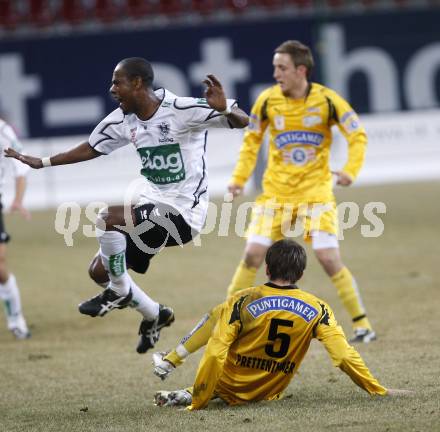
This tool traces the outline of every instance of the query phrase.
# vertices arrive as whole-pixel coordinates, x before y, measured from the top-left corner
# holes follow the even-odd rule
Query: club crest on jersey
[[[304,126],[308,127],[312,127],[314,126],[322,123],[322,119],[320,116],[316,115],[311,115],[303,118],[303,122]]]
[[[359,119],[357,115],[354,111],[349,111],[343,115],[340,122],[344,128],[346,132],[350,134],[351,133],[356,131],[360,129],[360,124]]]
[[[313,148],[296,147],[290,152],[287,148],[283,153],[283,158],[285,163],[292,163],[296,165],[300,166],[304,165],[311,160],[314,160],[316,157],[316,150]]]
[[[307,322],[309,322],[315,318],[318,314],[318,310],[305,302],[295,298],[287,296],[270,296],[266,297],[263,297],[252,302],[245,307],[251,315],[256,318],[268,312],[275,311],[284,311],[292,313],[302,318]]]
[[[275,115],[274,117],[274,121],[275,129],[278,130],[284,130],[285,128],[285,117],[282,115]]]
[[[160,143],[173,142],[174,140],[173,138],[168,136],[168,135],[170,132],[170,126],[167,122],[163,122],[158,125],[160,132],[160,136],[159,141]]]
[[[318,146],[322,143],[324,137],[323,134],[307,131],[289,131],[281,134],[277,135],[274,141],[277,147],[280,149],[290,144],[307,144],[311,145]]]
[[[137,138],[136,140],[136,136],[137,128],[136,127],[131,129],[130,130],[130,142],[134,144],[136,144]]]
[[[252,113],[249,117],[249,119],[248,130],[253,131],[259,132],[260,130],[260,121],[257,115],[253,114]]]

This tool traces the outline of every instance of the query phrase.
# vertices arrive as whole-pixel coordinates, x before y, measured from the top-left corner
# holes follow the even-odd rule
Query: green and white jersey
[[[192,228],[200,232],[205,221],[208,204],[208,183],[206,145],[207,141],[207,129],[212,128],[231,128],[227,118],[211,108],[205,100],[188,97],[179,97],[164,89],[159,89],[154,92],[162,101],[156,112],[148,120],[140,120],[134,113],[126,114],[119,108],[112,112],[96,126],[89,139],[89,144],[100,153],[106,154],[131,143],[138,152],[142,166],[141,173],[146,181],[137,204],[141,205],[147,202],[167,204],[177,209]],[[236,105],[236,101],[227,99],[228,108]]]
[[[12,158],[6,158],[3,151],[7,148],[11,148],[19,152],[22,152],[22,146],[15,133],[12,127],[2,119],[0,119],[0,196],[3,191],[4,182],[4,178],[6,171],[10,172],[7,168],[7,164],[10,164],[14,177],[23,176],[28,172],[29,168],[28,166],[17,160]]]

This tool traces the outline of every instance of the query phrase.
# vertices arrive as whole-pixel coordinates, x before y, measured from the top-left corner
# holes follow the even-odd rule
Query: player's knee
[[[1,256],[0,259],[0,283],[5,283],[7,280],[9,275],[7,267],[6,260],[4,256]]]
[[[95,281],[96,276],[95,273],[95,259],[93,259],[88,268],[88,273],[90,278]]]
[[[2,284],[6,283],[9,278],[9,273],[6,267],[7,266],[0,266],[0,283]]]
[[[98,229],[102,231],[106,231],[107,229],[107,222],[109,214],[108,210],[108,206],[100,209],[97,215],[96,224]]]
[[[89,266],[88,271],[90,277],[95,283],[100,284],[105,283],[109,281],[108,275],[101,263],[99,255],[96,255],[92,260]]]
[[[115,207],[110,207],[102,209],[99,211],[97,219],[97,227],[103,231],[111,231],[118,230],[118,227],[127,225],[126,217],[128,218],[132,217],[130,209],[127,215],[123,208],[117,206]]]
[[[326,272],[330,275],[337,273],[343,266],[340,256],[337,249],[318,249],[314,251],[320,263]]]

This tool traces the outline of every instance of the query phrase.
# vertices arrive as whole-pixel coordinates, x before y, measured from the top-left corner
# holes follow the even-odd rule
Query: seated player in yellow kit
[[[331,126],[337,125],[348,142],[348,160],[342,170],[334,173],[338,185],[349,186],[357,176],[363,163],[367,139],[365,131],[352,107],[334,91],[310,80],[314,62],[310,48],[297,41],[286,41],[276,48],[273,59],[275,85],[263,91],[257,99],[252,109],[249,126],[244,138],[239,158],[229,185],[229,191],[235,196],[239,195],[255,167],[259,150],[267,132],[269,137],[268,160],[262,183],[263,192],[256,200],[247,234],[247,242],[243,259],[238,266],[228,290],[228,295],[233,295],[239,290],[254,285],[257,269],[262,265],[267,249],[273,242],[283,238],[303,235],[304,239],[311,242],[315,255],[336,288],[339,296],[353,323],[354,336],[349,342],[370,342],[377,338],[368,319],[354,277],[342,261],[339,250],[337,216],[335,199],[332,189],[332,173],[329,166],[330,149],[332,142]]]
[[[337,323],[331,309],[324,301],[298,288],[295,284],[301,277],[306,266],[306,253],[302,246],[291,240],[284,239],[274,243],[266,253],[266,270],[269,280],[266,284],[242,290],[211,311],[199,323],[180,343],[176,349],[167,354],[163,353],[153,353],[154,374],[164,379],[190,354],[206,344],[206,349],[199,366],[193,387],[182,390],[157,392],[155,396],[156,405],[161,406],[183,405],[192,410],[204,408],[212,398],[218,397],[231,406],[255,401],[279,399],[295,374],[308,350],[311,340],[316,337],[324,346],[332,360],[333,364],[350,376],[354,383],[372,395],[392,395],[404,393],[408,391],[386,389],[373,376],[356,350],[348,344],[342,329]]]

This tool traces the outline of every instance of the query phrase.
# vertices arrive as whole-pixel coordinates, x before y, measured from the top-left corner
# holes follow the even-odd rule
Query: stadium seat
[[[245,11],[249,6],[250,0],[226,0],[226,8],[231,11],[235,13],[241,13]]]
[[[307,8],[313,6],[313,0],[287,0],[287,3],[292,5],[298,8]]]
[[[258,5],[263,7],[267,9],[276,9],[282,6],[284,2],[281,0],[259,0],[258,3]]]
[[[154,14],[156,5],[150,1],[140,0],[126,0],[125,5],[126,13],[128,17],[135,18],[141,18],[147,15]]]
[[[92,13],[94,17],[104,22],[110,22],[115,20],[118,16],[118,8],[113,0],[95,0],[94,9]]]
[[[49,8],[48,1],[46,0],[28,0],[28,13],[25,21],[31,24],[38,26],[43,26],[47,25],[51,22],[53,18],[53,14]]]
[[[174,16],[182,12],[183,12],[183,5],[181,0],[160,0],[159,5],[159,13],[160,13],[167,16]]]
[[[13,5],[13,0],[0,0],[0,26],[7,29],[11,29],[15,28],[19,20],[19,17]]]
[[[59,15],[62,21],[66,22],[73,25],[78,24],[85,18],[85,12],[81,0],[63,0],[61,7],[59,11]]]
[[[327,5],[333,8],[339,8],[343,6],[344,4],[344,0],[327,0]]]
[[[214,0],[192,0],[191,4],[191,8],[193,12],[203,15],[207,15],[212,13],[216,10],[216,6],[217,6]]]

